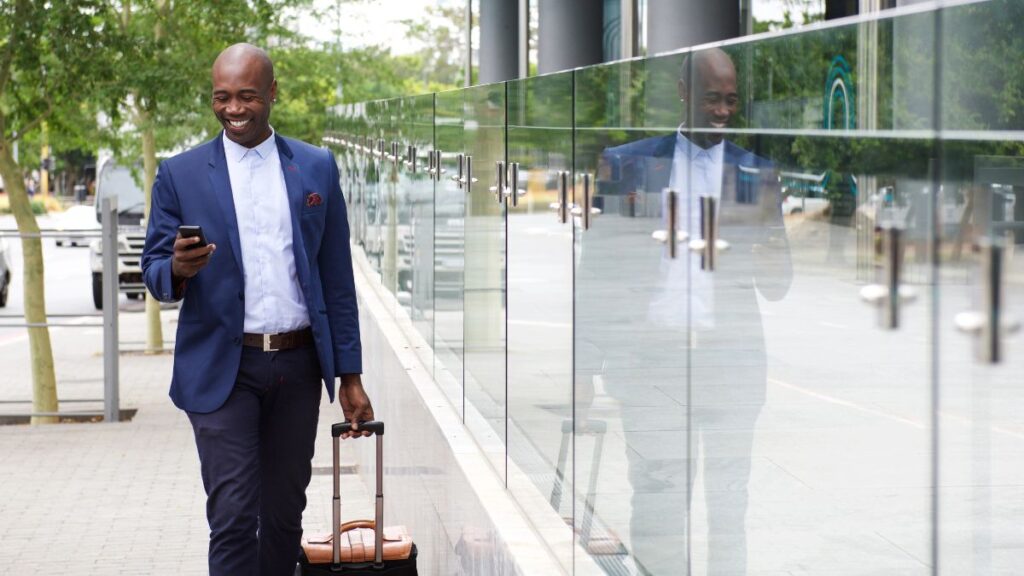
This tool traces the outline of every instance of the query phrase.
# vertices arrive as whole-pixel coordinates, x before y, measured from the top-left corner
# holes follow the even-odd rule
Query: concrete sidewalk
[[[16,575],[51,574],[101,575],[120,574],[206,574],[207,525],[205,519],[205,501],[191,429],[186,416],[174,407],[167,395],[172,363],[171,354],[148,356],[135,353],[121,355],[121,407],[139,410],[132,422],[113,424],[65,424],[50,426],[0,426],[0,573]],[[57,329],[52,331],[59,391],[63,398],[102,396],[102,336],[93,329]],[[330,526],[330,424],[342,419],[340,408],[329,404],[324,394],[313,479],[307,493],[309,504],[302,524],[310,531],[324,531]],[[0,399],[29,398],[31,389],[27,341],[9,334],[0,350]],[[343,519],[372,518],[371,495],[353,471],[356,460],[352,443],[343,443],[343,462],[350,473],[342,476]],[[145,319],[141,313],[121,313],[121,342],[140,342],[144,339]],[[173,339],[177,310],[163,311],[165,338]]]

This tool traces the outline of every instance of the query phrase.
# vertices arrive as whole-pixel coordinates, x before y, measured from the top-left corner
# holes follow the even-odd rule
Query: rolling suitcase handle
[[[376,485],[375,508],[375,565],[383,565],[383,463],[382,465],[384,423],[380,421],[368,421],[359,423],[359,429],[370,432],[376,436]],[[340,436],[345,433],[351,431],[352,426],[349,421],[332,424],[333,450],[333,497],[332,501],[333,515],[332,538],[332,560],[335,567],[341,563],[340,550],[341,519],[340,504]]]

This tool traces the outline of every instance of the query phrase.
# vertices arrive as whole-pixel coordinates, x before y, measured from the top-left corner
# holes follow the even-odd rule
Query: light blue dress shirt
[[[273,133],[255,148],[245,148],[222,135],[234,205],[237,219],[244,279],[245,312],[243,326],[246,333],[273,334],[297,330],[310,326],[308,311],[297,276],[293,248],[292,223],[287,191],[275,138]]]

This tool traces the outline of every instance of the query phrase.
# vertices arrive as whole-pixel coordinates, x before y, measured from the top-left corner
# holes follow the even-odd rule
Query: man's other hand
[[[174,252],[172,258],[172,273],[175,278],[185,279],[194,277],[197,273],[209,263],[212,254],[216,249],[216,244],[211,244],[198,248],[192,247],[199,242],[199,237],[184,238],[178,233],[174,245]]]
[[[375,420],[371,403],[362,385],[360,374],[346,374],[341,377],[341,382],[338,392],[338,400],[346,420],[352,423],[352,431],[342,434],[343,438],[372,435],[369,431],[359,431],[357,423]]]

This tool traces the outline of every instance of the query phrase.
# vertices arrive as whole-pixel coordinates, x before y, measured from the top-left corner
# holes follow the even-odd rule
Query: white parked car
[[[9,246],[5,238],[0,237],[0,307],[5,307],[8,299],[12,275],[10,261]]]
[[[54,229],[62,232],[69,231],[67,236],[55,236],[56,246],[88,246],[95,236],[83,236],[70,231],[89,231],[100,230],[102,226],[97,222],[94,207],[82,205],[76,205],[61,213],[54,214],[51,219]]]

